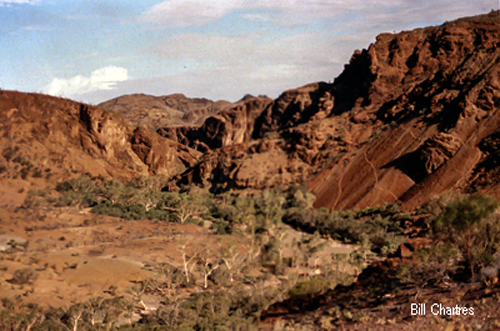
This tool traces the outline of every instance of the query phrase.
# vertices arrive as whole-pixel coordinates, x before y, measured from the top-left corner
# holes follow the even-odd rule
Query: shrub
[[[23,157],[21,155],[17,155],[12,161],[15,163],[19,163],[24,165],[25,161]]]
[[[325,280],[317,278],[312,278],[312,279],[300,282],[294,285],[288,292],[289,295],[292,300],[301,300],[308,296],[322,294],[327,291],[329,287],[327,282]]]
[[[23,285],[32,283],[37,278],[37,274],[36,273],[33,269],[29,268],[22,268],[24,269],[19,269],[15,271],[14,271],[12,279],[8,280],[9,283],[19,285]]]
[[[4,149],[2,154],[5,159],[5,160],[10,161],[15,154],[16,154],[19,149],[18,145],[13,148],[9,146]]]
[[[499,207],[499,202],[495,199],[477,194],[474,194],[451,202],[434,222],[432,228],[436,239],[442,239],[447,240],[457,247],[462,255],[465,266],[473,277],[480,268],[490,265],[494,259],[493,256],[499,250],[500,236],[500,220],[498,215],[489,216]]]
[[[498,208],[499,204],[495,199],[477,194],[473,194],[462,199],[456,200],[452,202],[446,207],[444,211],[437,219],[434,223],[433,227],[434,233],[446,233],[451,230],[455,235],[466,231],[479,224],[481,224],[483,220]]]
[[[20,171],[20,176],[24,181],[27,177],[28,173],[29,170],[27,168],[23,167]]]
[[[149,210],[147,214],[147,218],[152,220],[167,221],[170,219],[170,212],[160,209],[151,209],[153,210]]]
[[[424,248],[414,253],[416,257],[420,259],[423,263],[413,264],[407,274],[409,280],[425,283],[430,279],[442,279],[448,276],[456,274],[461,256],[457,248],[452,243],[444,243],[439,245]]]
[[[409,216],[400,212],[396,205],[383,205],[385,206],[374,207],[358,212],[344,211],[331,213],[327,210],[322,208],[315,210],[311,209],[293,208],[288,209],[283,217],[283,221],[295,227],[307,232],[313,233],[317,231],[321,234],[330,236],[334,239],[349,243],[355,243],[360,244],[365,242],[369,243],[369,248],[378,253],[385,255],[397,249],[398,245],[403,242],[403,236],[401,222]]]
[[[58,206],[65,206],[74,205],[79,206],[81,205],[86,207],[95,205],[97,202],[96,186],[93,180],[87,175],[82,175],[78,178],[58,183],[55,188],[57,191],[63,194],[63,196],[58,202]]]
[[[172,314],[172,308],[167,306],[162,305],[152,314],[145,316],[137,326],[155,326],[154,329],[157,329],[156,325],[168,325],[168,330],[250,330],[255,329],[254,323],[254,319],[246,314],[245,307],[240,307],[242,298],[246,305],[248,302],[248,297],[232,297],[226,292],[218,292],[212,293],[204,292],[191,295],[180,302],[177,307],[174,314]],[[256,304],[252,302],[253,308]]]
[[[103,201],[92,208],[92,212],[96,214],[106,215],[118,217],[123,218],[129,220],[137,220],[146,218],[146,211],[143,205],[138,205],[126,206],[118,204],[113,204],[108,201]]]
[[[39,178],[43,177],[43,173],[42,170],[41,170],[37,168],[35,168],[35,170],[33,174],[31,175],[35,178]]]

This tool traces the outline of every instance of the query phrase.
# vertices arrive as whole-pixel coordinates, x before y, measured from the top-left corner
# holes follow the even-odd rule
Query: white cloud
[[[43,92],[52,95],[70,97],[77,95],[80,95],[96,91],[105,90],[112,90],[116,88],[116,83],[126,81],[130,79],[127,69],[114,66],[108,66],[93,71],[89,77],[78,75],[68,79],[60,78],[54,78],[51,83],[47,85],[43,88]]]
[[[249,14],[244,14],[240,16],[243,18],[252,21],[256,21],[267,22],[272,20],[271,15],[267,14],[247,13]]]
[[[209,1],[197,0],[168,0],[155,5],[140,16],[139,20],[148,23],[165,25],[170,27],[177,26],[198,25],[214,21],[222,17],[231,11],[241,6],[244,1],[238,0],[213,0]]]
[[[38,3],[40,1],[38,0],[0,0],[0,6],[9,6],[15,4],[25,4],[34,5]]]
[[[273,0],[275,1],[263,0],[246,1],[244,0],[167,0],[153,6],[139,16],[139,21],[145,23],[158,24],[167,27],[190,26],[203,24],[215,21],[235,10],[249,10],[258,9],[275,10],[281,13],[278,19],[285,23],[290,23],[288,18],[293,17],[295,24],[313,21],[319,17],[326,17],[334,15],[339,15],[348,11],[371,8],[376,5],[379,8],[404,2],[404,0],[355,0],[351,1],[335,0]],[[257,14],[242,13],[242,17],[248,19],[267,19],[267,17]]]

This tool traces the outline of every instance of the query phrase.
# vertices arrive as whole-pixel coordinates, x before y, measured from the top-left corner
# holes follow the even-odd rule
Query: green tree
[[[433,231],[437,239],[445,239],[456,245],[462,254],[466,265],[473,277],[480,268],[489,264],[493,261],[493,255],[499,250],[500,236],[500,221],[498,215],[489,217],[499,206],[499,202],[490,197],[474,194],[454,201],[450,203],[436,220],[433,225]]]
[[[80,177],[66,181],[58,183],[55,189],[64,195],[58,200],[58,205],[62,206],[69,205],[82,206],[86,207],[94,205],[97,203],[97,193],[96,186],[93,180],[87,175],[81,175]]]
[[[98,191],[100,196],[111,202],[113,204],[117,204],[121,202],[123,198],[125,187],[120,181],[114,180],[104,181],[100,186]]]

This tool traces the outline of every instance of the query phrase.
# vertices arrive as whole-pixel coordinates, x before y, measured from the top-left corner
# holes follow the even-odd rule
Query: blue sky
[[[282,91],[317,81],[332,81],[341,71],[355,49],[367,48],[380,32],[393,32],[442,23],[447,20],[484,13],[500,8],[498,0],[473,0],[467,1],[445,0],[267,0],[192,0],[146,1],[124,0],[120,1],[80,0],[0,0],[0,38],[2,47],[0,51],[0,88],[30,92],[41,92],[92,103],[97,103],[123,94],[140,93],[163,95],[180,92],[188,96],[235,101],[247,93],[275,97]]]

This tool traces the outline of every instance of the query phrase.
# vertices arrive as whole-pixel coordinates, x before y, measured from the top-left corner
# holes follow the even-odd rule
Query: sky
[[[182,93],[189,97],[204,97],[214,100],[237,101],[247,94],[264,95],[275,98],[283,91],[317,81],[333,81],[349,60],[354,50],[367,48],[379,33],[386,32],[392,33],[424,26],[436,25],[461,17],[486,13],[499,8],[499,0],[299,0],[170,0],[164,1],[142,0],[0,0],[0,89],[39,92],[95,104],[125,94],[142,93],[160,96],[175,93]]]

